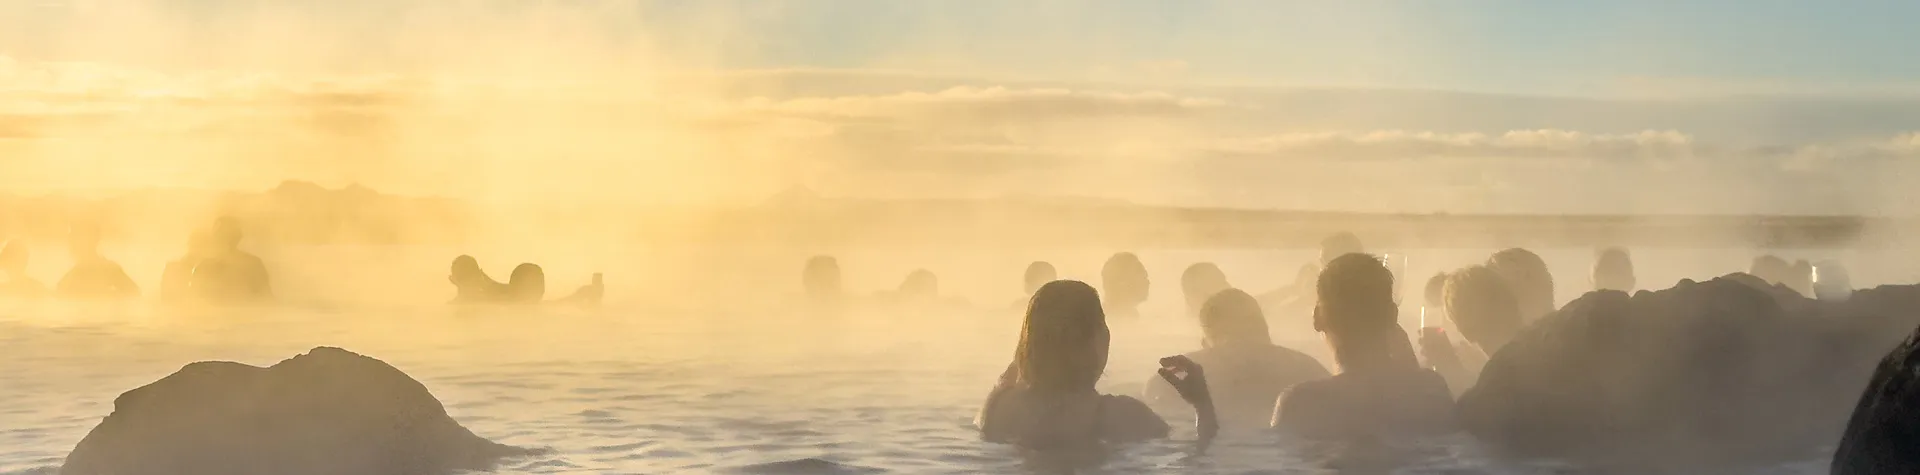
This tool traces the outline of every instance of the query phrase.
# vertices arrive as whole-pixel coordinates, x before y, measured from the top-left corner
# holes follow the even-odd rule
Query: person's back
[[[269,274],[263,261],[258,257],[239,249],[242,233],[236,220],[224,217],[216,221],[212,232],[216,254],[204,259],[197,265],[196,269],[212,264],[219,272],[202,273],[196,270],[196,279],[203,287],[218,288],[217,294],[224,300],[267,300],[272,298]],[[224,282],[214,283],[208,279],[224,279]]]
[[[122,298],[138,296],[138,288],[120,266],[98,253],[99,236],[93,229],[77,228],[72,233],[69,245],[75,264],[56,284],[55,291],[60,297],[85,299],[108,298]]]
[[[1218,292],[1199,309],[1199,321],[1205,335],[1201,349],[1184,355],[1198,365],[1207,368],[1210,391],[1224,427],[1263,427],[1268,425],[1274,402],[1283,391],[1300,382],[1329,377],[1331,373],[1319,361],[1301,352],[1273,344],[1260,305],[1254,297],[1236,288]],[[1185,405],[1173,387],[1157,376],[1147,382],[1146,399],[1154,408],[1172,410]]]
[[[1315,328],[1325,334],[1342,372],[1329,378],[1300,383],[1287,390],[1273,407],[1272,427],[1305,437],[1336,439],[1444,433],[1453,430],[1453,398],[1443,377],[1417,364],[1410,340],[1397,323],[1397,306],[1393,300],[1393,275],[1374,257],[1361,254],[1351,254],[1333,259],[1321,275],[1317,287],[1318,299],[1315,312]]]

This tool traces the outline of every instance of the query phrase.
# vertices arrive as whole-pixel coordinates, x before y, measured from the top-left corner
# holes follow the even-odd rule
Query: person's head
[[[1122,252],[1111,256],[1102,267],[1102,285],[1105,290],[1104,296],[1110,305],[1115,305],[1131,307],[1140,304],[1148,298],[1150,283],[1144,265],[1135,254]]]
[[[1053,392],[1090,392],[1103,373],[1107,362],[1110,337],[1099,293],[1090,286],[1078,281],[1060,280],[1046,283],[1031,297],[1013,359],[1017,384],[1033,390]]]
[[[1444,301],[1447,315],[1464,338],[1489,352],[1495,351],[1513,338],[1525,324],[1517,300],[1508,283],[1496,272],[1485,266],[1473,266],[1455,272],[1446,280]]]
[[[1853,288],[1847,271],[1839,262],[1829,260],[1813,266],[1813,295],[1820,300],[1843,301],[1848,300],[1853,292]]]
[[[1488,261],[1487,266],[1501,277],[1510,288],[1524,319],[1536,319],[1556,310],[1553,279],[1550,272],[1543,260],[1536,253],[1520,248],[1512,248],[1495,253]]]
[[[1786,279],[1783,284],[1804,296],[1816,296],[1814,283],[1815,265],[1804,259],[1799,259],[1794,262]]]
[[[936,275],[926,269],[917,269],[909,274],[898,288],[898,292],[904,296],[914,298],[932,298],[938,296],[938,279]]]
[[[0,271],[5,271],[16,274],[24,272],[29,260],[30,251],[26,244],[16,239],[6,242],[4,247],[0,247]]]
[[[530,263],[522,263],[512,270],[507,284],[510,300],[523,303],[536,303],[541,301],[544,297],[545,282],[543,269],[538,265]]]
[[[1181,283],[1183,295],[1188,305],[1189,315],[1198,315],[1201,306],[1207,302],[1213,295],[1231,287],[1224,273],[1214,264],[1207,262],[1192,264],[1183,272]]]
[[[1428,279],[1423,290],[1423,306],[1430,310],[1439,310],[1444,306],[1445,292],[1446,285],[1450,274],[1446,272],[1439,272]]]
[[[68,242],[69,250],[76,260],[92,258],[99,255],[98,248],[101,238],[98,230],[90,226],[75,226],[70,229]]]
[[[1333,348],[1336,361],[1344,368],[1387,365],[1412,365],[1416,363],[1406,342],[1407,337],[1398,325],[1398,307],[1393,299],[1394,283],[1392,274],[1377,257],[1355,253],[1333,258],[1321,273],[1316,287],[1317,301],[1314,313],[1314,329],[1323,333]]]
[[[187,252],[191,255],[200,255],[218,251],[218,249],[210,233],[205,231],[195,231],[189,235],[187,243]]]
[[[802,282],[804,290],[808,295],[819,297],[838,295],[841,291],[841,270],[835,258],[831,256],[819,255],[811,258],[807,261],[803,269]]]
[[[1780,284],[1789,280],[1792,267],[1788,262],[1781,258],[1773,255],[1763,255],[1753,259],[1748,273],[1764,280],[1771,284]]]
[[[1272,344],[1268,325],[1257,299],[1242,290],[1229,288],[1216,293],[1206,300],[1199,312],[1199,322],[1204,335],[1203,345],[1210,348],[1232,346],[1267,346]]]
[[[238,221],[234,218],[222,216],[214,221],[212,232],[214,245],[221,250],[236,250],[242,239],[242,231]]]
[[[1591,275],[1591,282],[1596,290],[1614,290],[1631,293],[1638,287],[1631,258],[1627,251],[1621,248],[1611,247],[1598,251]]]
[[[1332,260],[1348,254],[1358,254],[1366,252],[1362,243],[1357,236],[1349,232],[1339,232],[1324,238],[1320,244],[1320,263],[1325,266]]]
[[[463,285],[467,283],[478,281],[485,273],[480,267],[475,258],[469,255],[460,255],[453,259],[450,268],[449,280],[458,285]]]
[[[1030,264],[1026,269],[1023,280],[1024,284],[1024,292],[1028,295],[1035,293],[1041,286],[1058,279],[1057,271],[1049,262],[1037,261]]]

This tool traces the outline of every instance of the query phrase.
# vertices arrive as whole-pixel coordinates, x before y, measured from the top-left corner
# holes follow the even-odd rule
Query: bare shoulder
[[[1311,374],[1318,379],[1332,376],[1332,374],[1322,362],[1303,352],[1278,345],[1273,345],[1276,360],[1283,362],[1288,368]]]
[[[1325,411],[1325,400],[1333,380],[1321,379],[1298,383],[1284,391],[1277,398],[1270,423],[1273,428],[1292,430],[1301,430],[1314,424],[1317,414]]]
[[[1166,436],[1170,431],[1169,425],[1145,403],[1132,397],[1125,396],[1105,395],[1100,400],[1102,438],[1110,441],[1121,442],[1160,438]]]

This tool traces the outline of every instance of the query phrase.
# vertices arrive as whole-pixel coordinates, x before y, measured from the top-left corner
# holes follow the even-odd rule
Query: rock
[[[142,474],[147,475],[206,475],[441,474],[461,470],[486,470],[502,457],[526,455],[533,451],[498,444],[477,436],[454,421],[422,384],[384,362],[337,348],[321,347],[266,368],[230,362],[191,363],[168,377],[120,395],[112,412],[72,450],[60,472],[66,475]]]
[[[1543,456],[1641,461],[1663,465],[1740,462],[1801,455],[1833,442],[1881,350],[1896,343],[1884,329],[1902,322],[1910,329],[1920,314],[1920,286],[1891,286],[1861,291],[1849,302],[1820,302],[1742,273],[1703,282],[1683,281],[1671,289],[1629,295],[1616,291],[1592,291],[1534,324],[1491,357],[1475,385],[1458,400],[1462,426],[1481,439],[1511,451]]]
[[[1863,475],[1920,473],[1920,451],[1913,450],[1920,445],[1920,351],[1920,329],[1916,329],[1904,343],[1895,348],[1882,359],[1865,390],[1860,396],[1831,462],[1830,473],[1837,475]]]

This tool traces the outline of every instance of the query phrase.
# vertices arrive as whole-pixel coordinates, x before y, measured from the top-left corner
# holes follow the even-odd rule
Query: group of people
[[[167,264],[161,280],[160,295],[163,300],[174,301],[192,300],[245,301],[265,300],[271,298],[266,269],[261,259],[238,249],[241,238],[239,226],[231,218],[221,218],[214,223],[210,231],[193,233],[186,255]],[[0,272],[4,272],[5,281],[0,281],[0,295],[15,298],[34,298],[50,294],[69,299],[128,299],[141,295],[139,287],[120,265],[99,253],[100,232],[92,227],[77,226],[69,231],[68,248],[73,260],[72,266],[50,290],[31,276],[26,269],[30,255],[28,245],[17,240],[7,242],[0,250]]]
[[[567,297],[551,301],[545,300],[545,272],[539,265],[531,263],[521,263],[511,271],[505,284],[493,279],[482,270],[476,258],[468,255],[460,255],[453,260],[448,280],[456,287],[456,296],[451,302],[457,304],[510,304],[519,305],[549,303],[558,303],[590,306],[599,304],[604,296],[603,274],[594,273],[591,282]]]
[[[991,390],[975,422],[984,439],[1042,451],[1095,447],[1101,444],[1167,437],[1170,420],[1192,418],[1203,450],[1222,428],[1270,428],[1310,438],[1355,440],[1454,432],[1454,398],[1476,384],[1481,367],[1530,323],[1555,311],[1554,280],[1543,258],[1519,247],[1494,253],[1483,263],[1439,274],[1427,280],[1417,340],[1402,326],[1393,270],[1378,256],[1366,254],[1356,237],[1342,233],[1322,243],[1322,256],[1296,284],[1257,296],[1233,287],[1216,265],[1196,263],[1183,273],[1181,288],[1188,312],[1204,334],[1199,350],[1159,360],[1159,369],[1139,396],[1101,394],[1094,387],[1106,369],[1112,336],[1107,317],[1130,318],[1146,297],[1147,277],[1137,255],[1116,253],[1103,267],[1101,289],[1079,281],[1059,279],[1051,263],[1035,262],[1023,276],[1030,295],[1012,360]],[[1333,370],[1305,353],[1273,343],[1264,305],[1304,305],[1310,308],[1313,329],[1323,335],[1332,353]],[[1751,272],[1770,283],[1824,299],[1847,288],[1843,271],[1831,263],[1797,270],[1769,255],[1757,260]],[[1596,253],[1590,283],[1596,291],[1634,292],[1638,285],[1631,257],[1625,249],[1605,248]],[[822,299],[839,292],[839,267],[829,256],[811,260],[803,277],[809,294]],[[1458,330],[1458,341],[1442,328]],[[1774,260],[1787,270],[1773,271]]]

